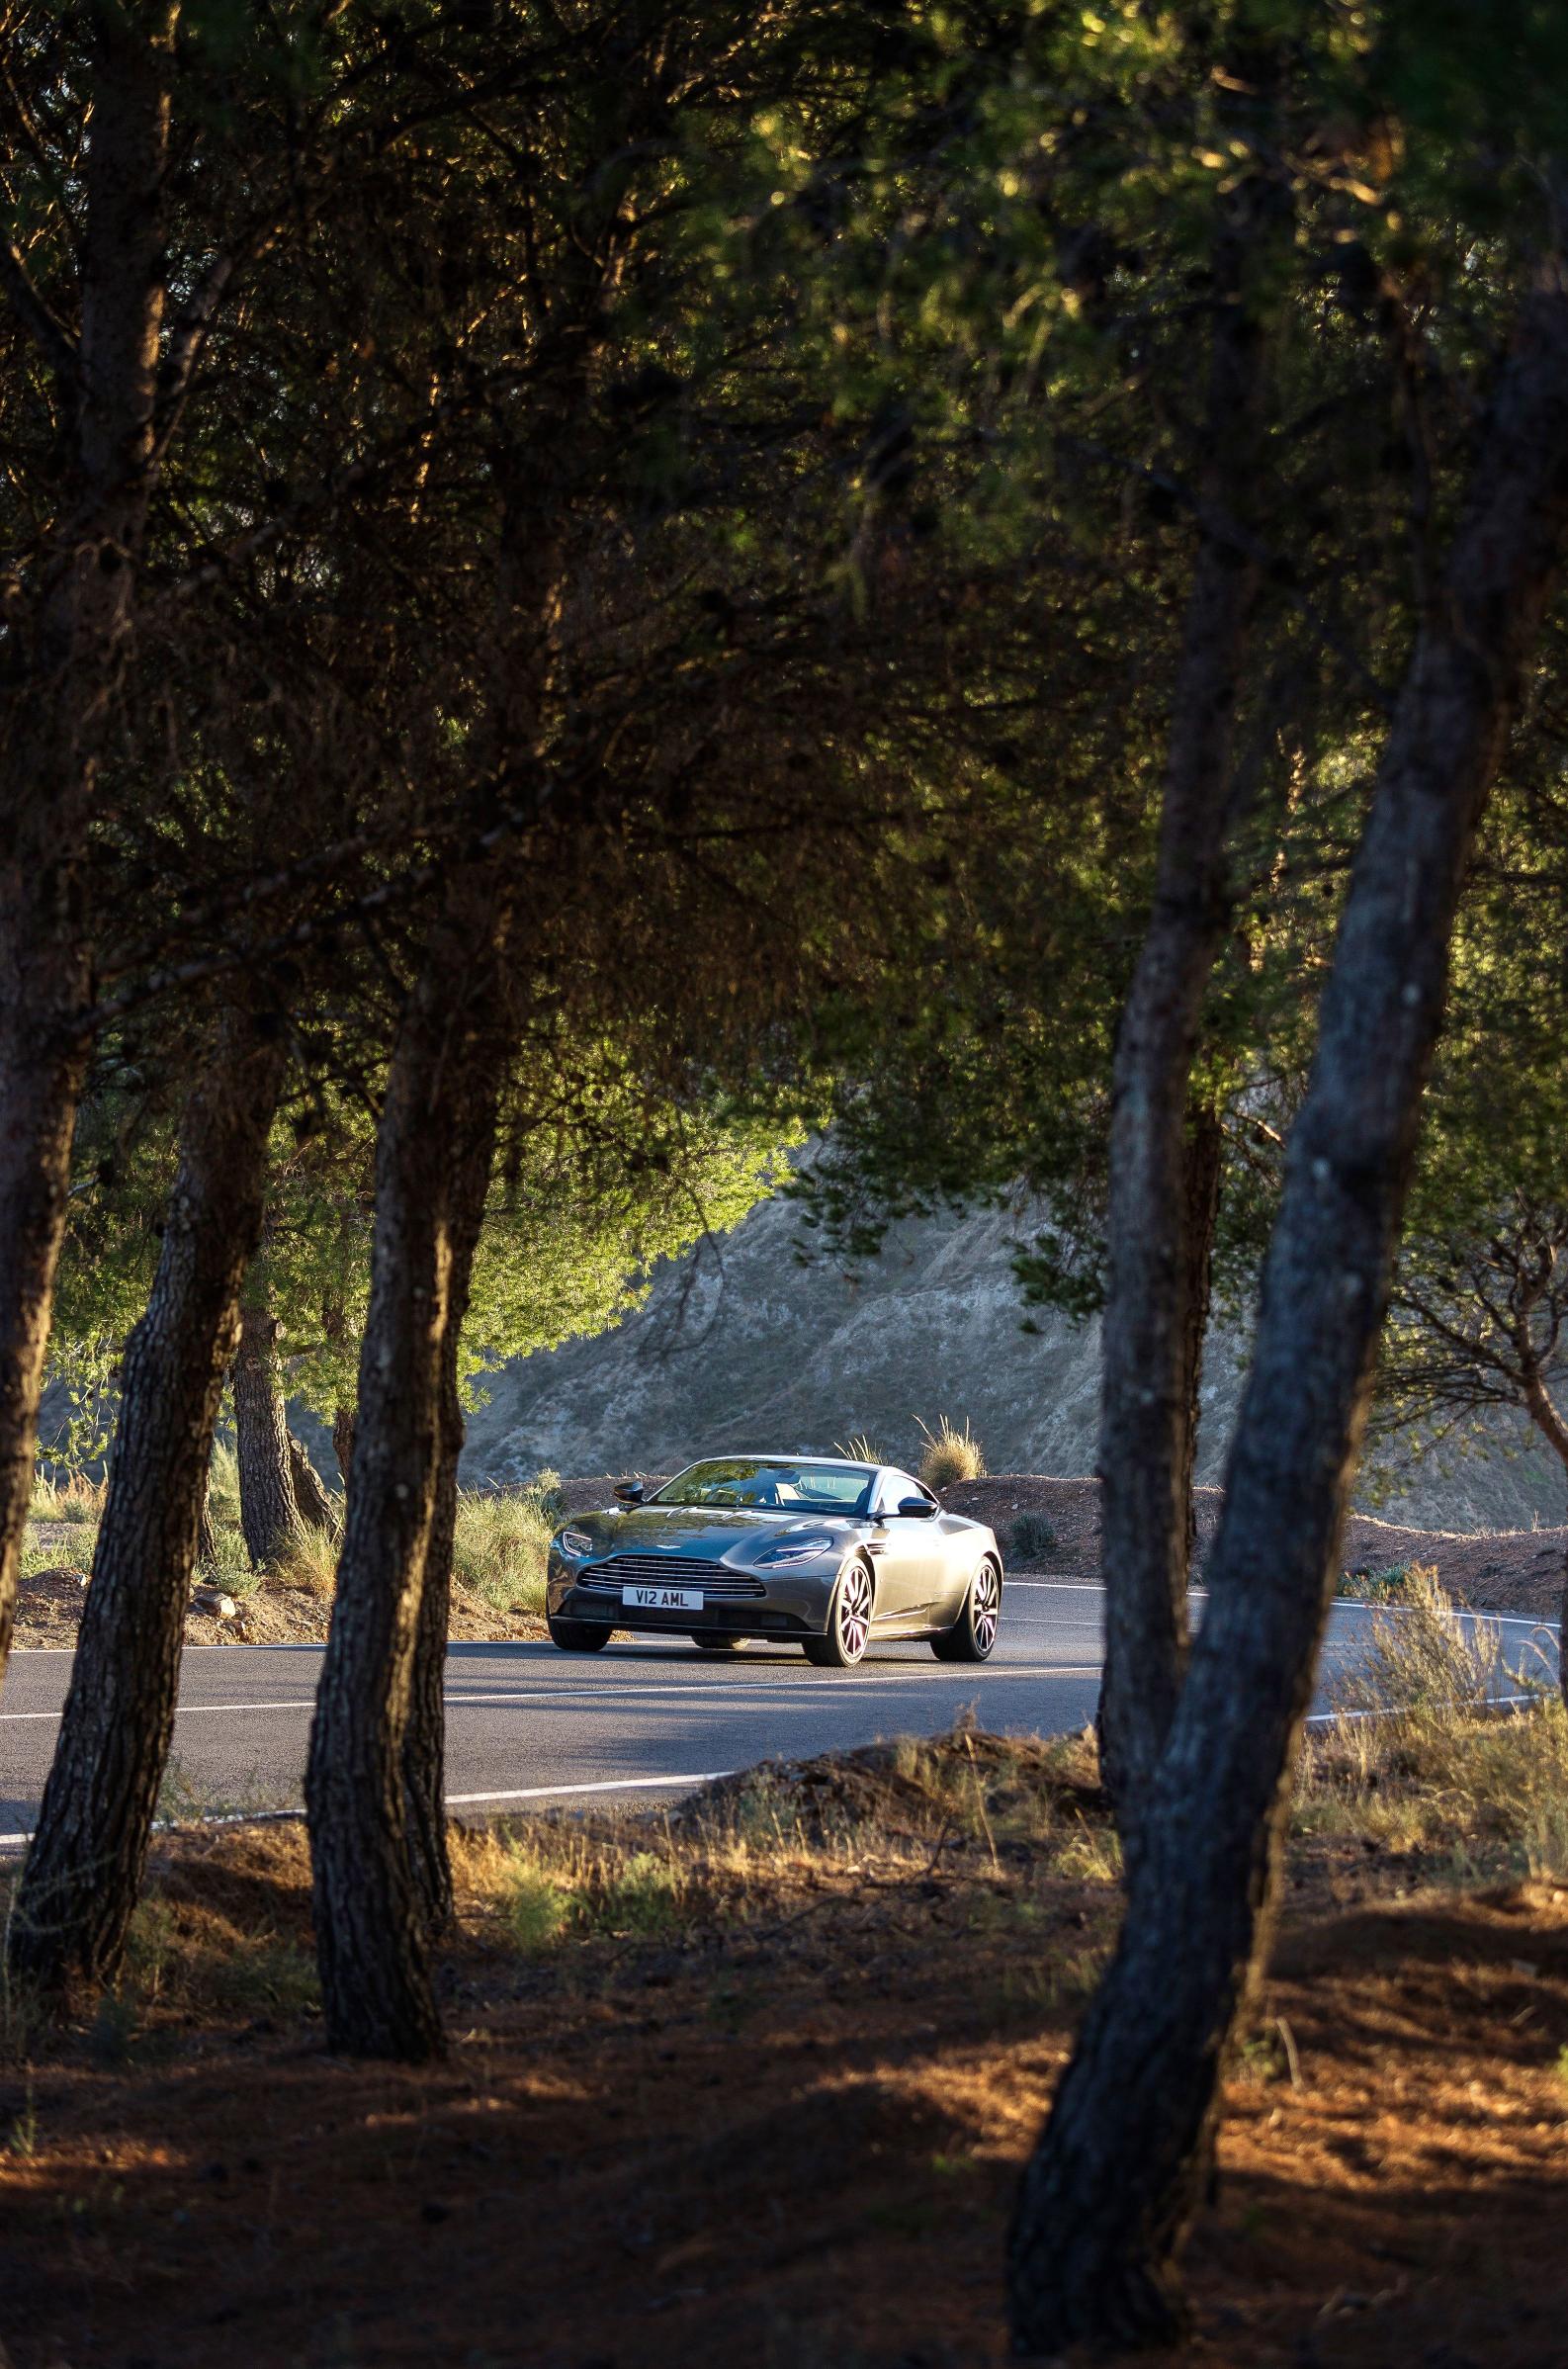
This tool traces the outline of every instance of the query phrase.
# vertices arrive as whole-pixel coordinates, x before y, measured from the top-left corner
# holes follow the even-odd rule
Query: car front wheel
[[[547,1616],[547,1625],[551,1639],[560,1649],[570,1652],[598,1652],[608,1643],[611,1632],[608,1623],[588,1623]]]
[[[938,1660],[949,1662],[982,1663],[991,1657],[1000,1624],[1001,1573],[989,1556],[980,1566],[973,1579],[958,1620],[951,1628],[930,1638],[932,1649]]]
[[[874,1594],[871,1572],[864,1563],[856,1559],[845,1566],[836,1583],[826,1635],[804,1639],[805,1656],[816,1666],[842,1669],[852,1667],[862,1659],[868,1643]]]

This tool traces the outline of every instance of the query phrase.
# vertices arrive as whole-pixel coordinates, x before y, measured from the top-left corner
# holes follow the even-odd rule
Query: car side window
[[[911,1475],[897,1471],[891,1471],[884,1474],[879,1488],[876,1512],[884,1518],[896,1514],[900,1504],[909,1497],[915,1496],[933,1504],[936,1502],[927,1489]]]

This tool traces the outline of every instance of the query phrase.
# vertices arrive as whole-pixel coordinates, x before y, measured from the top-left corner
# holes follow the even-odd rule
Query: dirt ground
[[[398,2363],[516,2369],[999,2369],[1007,2357],[1000,2276],[1010,2195],[1114,1927],[1117,1897],[1096,1794],[1068,1747],[1011,1746],[955,1736],[911,1777],[889,1750],[788,1771],[670,1829],[656,1820],[517,1825],[518,1851],[619,1853],[623,1870],[685,1854],[690,1887],[659,1917],[635,1888],[604,1892],[592,1927],[520,1948],[495,1907],[505,1846],[490,1833],[462,1845],[463,1939],[442,1968],[451,2056],[424,2071],[354,2065],[322,2055],[309,2000],[306,1864],[298,1827],[257,1827],[167,1842],[138,1944],[139,1987],[0,2064],[0,2332],[13,2369],[203,2369],[233,2358],[259,2369],[372,2369]],[[1230,2084],[1217,2196],[1195,2230],[1187,2261],[1201,2362],[1222,2369],[1560,2369],[1568,2287],[1561,2237],[1568,2129],[1568,1891],[1537,1880],[1471,1894],[1431,1886],[1436,1864],[1352,1834],[1300,1842],[1272,1974]],[[707,1815],[776,1839],[702,1856]],[[984,1811],[954,1823],[971,1785]]]
[[[1520,1613],[1531,1618],[1557,1620],[1561,1609],[1568,1529],[1468,1534],[1414,1529],[1355,1514],[1348,1526],[1343,1561],[1348,1574],[1373,1575],[1404,1564],[1436,1565],[1441,1585],[1460,1603],[1475,1610]],[[1100,1554],[1098,1481],[1024,1475],[999,1475],[953,1486],[944,1495],[949,1508],[991,1525],[1006,1553],[1010,1527],[1022,1512],[1044,1514],[1055,1532],[1056,1545],[1024,1562],[1009,1556],[1010,1567],[1048,1573],[1098,1574]],[[1217,1488],[1196,1490],[1198,1575],[1215,1536],[1222,1499]]]

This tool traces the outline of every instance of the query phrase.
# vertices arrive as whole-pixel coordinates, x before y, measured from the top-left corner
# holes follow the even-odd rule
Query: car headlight
[[[829,1535],[794,1535],[764,1550],[756,1559],[760,1565],[771,1565],[817,1559],[833,1550],[835,1542]]]
[[[577,1560],[590,1555],[595,1551],[595,1542],[586,1533],[568,1528],[559,1534],[556,1543],[565,1555]]]

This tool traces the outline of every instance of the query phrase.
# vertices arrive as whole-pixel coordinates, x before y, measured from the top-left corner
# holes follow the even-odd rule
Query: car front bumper
[[[826,1634],[838,1564],[771,1572],[715,1564],[715,1572],[732,1585],[740,1578],[753,1583],[756,1592],[743,1595],[705,1593],[702,1609],[636,1607],[623,1603],[620,1581],[595,1584],[580,1566],[566,1564],[552,1555],[547,1575],[547,1609],[549,1616],[643,1633],[666,1633],[688,1636],[695,1630],[740,1637],[784,1639]],[[692,1589],[700,1583],[683,1578],[682,1585]]]

